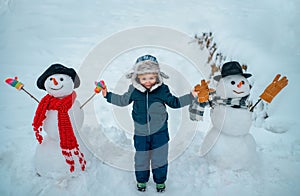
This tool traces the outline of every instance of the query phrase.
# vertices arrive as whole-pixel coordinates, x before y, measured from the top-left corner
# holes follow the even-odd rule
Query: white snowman
[[[48,94],[40,101],[35,114],[33,125],[37,140],[41,144],[37,146],[35,156],[34,158],[35,168],[38,175],[56,178],[70,175],[73,176],[77,174],[85,169],[86,162],[84,157],[86,150],[82,144],[78,132],[82,126],[84,117],[83,111],[80,107],[80,103],[76,99],[76,95],[74,88],[79,87],[80,81],[78,76],[74,69],[66,67],[60,64],[53,64],[38,78],[37,85],[39,89],[46,90]],[[39,133],[43,130],[46,134],[44,137]]]
[[[256,143],[253,137],[249,132],[252,122],[252,114],[249,110],[248,105],[248,98],[250,94],[250,85],[247,79],[252,74],[244,73],[239,63],[235,61],[225,63],[222,67],[221,74],[213,78],[218,81],[215,94],[212,101],[211,117],[212,127],[208,132],[203,141],[200,151],[200,156],[206,156],[207,160],[212,163],[221,168],[229,168],[235,170],[252,167],[257,160]],[[278,82],[280,75],[277,75],[273,81],[273,83],[269,85],[260,97],[269,103],[281,89],[287,85],[287,81],[286,76]]]

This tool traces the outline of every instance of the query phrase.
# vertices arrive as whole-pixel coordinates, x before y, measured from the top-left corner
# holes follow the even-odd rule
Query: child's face
[[[157,74],[153,73],[148,73],[150,74],[140,74],[139,73],[138,78],[140,82],[145,88],[149,89],[156,83],[157,79]]]

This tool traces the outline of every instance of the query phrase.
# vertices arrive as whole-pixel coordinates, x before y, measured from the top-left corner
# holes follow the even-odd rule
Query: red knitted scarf
[[[61,99],[53,97],[53,96],[48,94],[44,97],[42,99],[39,104],[35,114],[34,120],[32,125],[35,132],[36,138],[41,145],[43,138],[40,134],[42,130],[43,121],[45,120],[46,116],[46,110],[58,110],[58,125],[60,140],[60,148],[61,146],[63,156],[65,157],[66,163],[70,165],[70,172],[73,172],[75,168],[75,162],[73,158],[73,154],[77,156],[81,165],[82,172],[85,169],[86,161],[84,158],[84,154],[79,150],[79,146],[76,139],[72,126],[68,112],[70,108],[71,108],[76,97],[75,90],[71,94]]]

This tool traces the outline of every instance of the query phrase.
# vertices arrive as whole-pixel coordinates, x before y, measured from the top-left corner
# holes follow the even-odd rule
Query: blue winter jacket
[[[108,102],[118,106],[126,106],[133,102],[132,117],[134,121],[135,135],[149,135],[155,133],[159,131],[163,131],[168,129],[167,121],[168,119],[168,115],[166,109],[166,105],[172,108],[180,108],[191,104],[193,97],[191,93],[180,97],[173,96],[170,92],[169,87],[164,84],[160,84],[162,85],[152,91],[148,91],[142,92],[133,87],[133,85],[130,85],[128,91],[122,95],[115,94],[111,92],[108,92],[106,98]]]

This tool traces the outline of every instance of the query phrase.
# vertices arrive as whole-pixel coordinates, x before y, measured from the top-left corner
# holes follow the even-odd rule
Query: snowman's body
[[[201,154],[206,156],[209,161],[222,168],[240,169],[249,167],[257,160],[256,148],[256,143],[253,137],[249,132],[252,123],[251,116],[251,112],[245,108],[235,108],[229,105],[216,104],[211,110],[211,115],[212,127],[204,139],[201,149]],[[250,94],[250,87],[249,83],[245,77],[241,75],[233,75],[222,78],[219,82],[216,89],[216,96],[219,96],[224,99],[233,98],[241,98]]]
[[[65,158],[62,154],[62,150],[60,146],[60,139],[58,125],[58,110],[47,110],[45,119],[43,123],[43,130],[46,134],[41,144],[37,145],[36,151],[34,159],[35,166],[36,172],[40,175],[49,177],[58,178],[66,176],[71,175],[73,176],[77,174],[77,171],[81,171],[80,166],[78,163],[78,158],[74,156],[75,164],[75,172],[70,173],[70,166],[66,162]],[[68,75],[60,74],[55,74],[50,76],[45,82],[45,88],[48,93],[53,96],[59,98],[63,98],[73,92],[74,85],[72,79]],[[76,99],[68,112],[74,133],[75,135],[81,151],[85,154],[86,151],[79,136],[78,132],[81,128],[83,123],[84,115],[83,111],[80,107],[80,104]],[[55,83],[53,82],[55,79]]]

